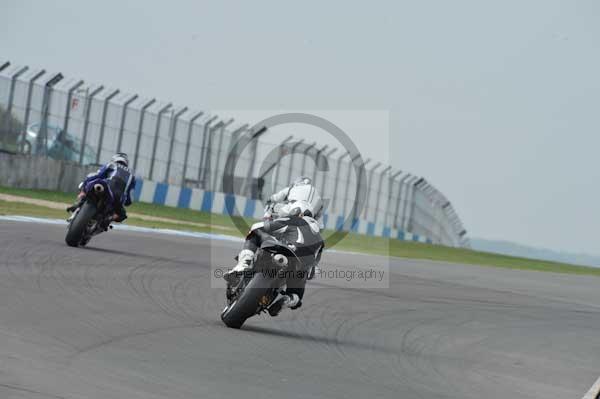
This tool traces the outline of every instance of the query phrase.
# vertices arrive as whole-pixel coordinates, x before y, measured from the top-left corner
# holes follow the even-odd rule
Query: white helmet
[[[294,181],[293,186],[310,185],[312,185],[312,181],[309,177],[303,176],[301,176]]]
[[[303,201],[309,204],[311,213],[313,218],[317,219],[322,216],[323,208],[323,202],[311,179],[307,177],[300,177],[294,181],[287,194],[287,198],[291,205],[299,201]]]
[[[111,162],[115,163],[119,163],[127,167],[128,167],[128,157],[126,153],[117,153],[111,157]]]

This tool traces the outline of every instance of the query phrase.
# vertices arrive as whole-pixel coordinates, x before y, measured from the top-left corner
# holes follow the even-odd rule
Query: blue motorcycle
[[[102,179],[94,179],[86,184],[82,189],[80,195],[81,199],[80,206],[76,209],[68,220],[68,228],[65,240],[68,245],[73,247],[84,246],[90,241],[92,237],[108,230],[111,226],[112,217],[114,213],[114,204],[115,198],[106,180]]]

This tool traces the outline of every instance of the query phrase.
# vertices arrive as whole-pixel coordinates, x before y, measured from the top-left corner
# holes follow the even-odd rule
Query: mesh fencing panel
[[[128,153],[136,173],[144,179],[220,192],[224,190],[223,179],[229,176],[234,180],[235,194],[256,198],[266,198],[273,192],[286,186],[298,176],[311,177],[324,200],[327,214],[348,217],[356,216],[380,229],[385,227],[400,231],[406,231],[427,237],[434,242],[450,245],[460,245],[467,240],[458,233],[463,229],[453,209],[447,206],[445,198],[415,184],[415,180],[404,175],[392,178],[391,171],[381,166],[374,171],[368,166],[362,176],[358,176],[348,157],[340,151],[327,157],[323,148],[312,147],[304,153],[297,153],[278,143],[268,143],[259,138],[242,150],[236,145],[249,131],[235,131],[214,121],[207,125],[208,115],[189,122],[194,112],[187,110],[175,118],[176,110],[172,107],[159,114],[166,104],[157,102],[144,109],[149,100],[85,84],[70,91],[76,82],[71,80],[51,88],[45,87],[52,75],[29,71],[13,80],[15,68],[0,72],[0,112],[0,134],[5,150],[14,150],[22,145],[33,152],[42,125],[48,129],[48,148],[62,146],[62,157],[69,149],[71,159],[85,164],[104,163],[116,150]],[[359,215],[350,215],[356,199],[359,180],[366,188],[366,200]],[[265,165],[264,155],[273,154],[277,162]],[[232,155],[238,160],[233,170],[227,162]]]

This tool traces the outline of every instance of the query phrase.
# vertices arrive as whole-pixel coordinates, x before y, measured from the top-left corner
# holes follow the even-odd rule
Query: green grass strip
[[[509,269],[527,270],[600,276],[600,268],[581,266],[555,262],[515,257],[460,248],[454,248],[436,245],[377,237],[373,237],[351,233],[336,245],[334,249],[369,254],[416,259],[423,259],[455,263],[497,267]],[[127,211],[132,213],[169,218],[173,222],[149,221],[133,217],[129,218],[126,223],[131,225],[154,228],[165,228],[177,230],[205,232],[242,236],[229,216],[212,214],[194,210],[163,206],[138,202],[133,204]],[[19,215],[66,219],[68,213],[39,206],[12,202],[0,201],[0,215]],[[43,190],[17,189],[0,187],[0,193],[66,203],[72,202],[75,195]],[[179,225],[176,221],[183,221],[208,224],[212,226]],[[230,227],[230,230],[214,229],[210,226]],[[332,231],[325,231],[323,236],[328,236]],[[252,223],[251,219],[246,222]]]

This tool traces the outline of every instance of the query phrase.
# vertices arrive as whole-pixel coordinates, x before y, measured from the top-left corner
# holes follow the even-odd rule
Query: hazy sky
[[[264,109],[389,110],[390,138],[378,139],[368,135],[356,139],[368,157],[385,151],[396,167],[424,176],[449,197],[472,236],[506,239],[539,246],[600,254],[598,231],[600,224],[600,170],[597,154],[600,144],[600,2],[596,1],[361,1],[237,1],[65,1],[3,0],[0,4],[0,58],[47,69],[201,109],[259,110]]]

